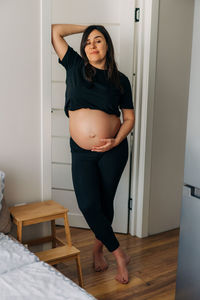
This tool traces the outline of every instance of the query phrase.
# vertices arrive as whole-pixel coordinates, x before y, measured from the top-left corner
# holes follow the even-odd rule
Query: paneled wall
[[[104,25],[110,34],[114,45],[115,53],[115,57],[119,70],[125,73],[129,78],[132,84],[133,44],[133,30],[134,24],[133,20],[134,10],[134,1],[126,0],[127,1],[115,0],[92,1],[90,0],[83,1],[61,0],[59,1],[55,0],[52,3],[52,23],[76,24],[88,25],[93,24],[100,24]],[[54,199],[69,208],[70,225],[74,226],[87,227],[86,223],[81,214],[78,208],[73,187],[71,173],[71,158],[69,142],[69,120],[64,113],[65,87],[65,81],[66,77],[65,70],[58,62],[58,58],[52,46],[52,194]],[[127,232],[128,212],[129,171],[130,167],[128,162],[118,188],[115,204],[116,209],[114,225],[116,231]],[[69,45],[80,54],[80,44],[82,33],[64,37]],[[124,220],[120,226],[118,219]]]

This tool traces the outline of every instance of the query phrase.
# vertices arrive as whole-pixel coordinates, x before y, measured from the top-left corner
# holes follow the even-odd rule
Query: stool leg
[[[18,222],[17,225],[17,240],[22,243],[22,222]]]
[[[56,236],[56,231],[55,220],[52,220],[51,222],[51,226],[52,240],[52,248],[56,248],[56,238],[55,240]]]
[[[82,272],[80,260],[80,256],[78,253],[76,257],[77,271],[79,282],[79,284],[82,288],[83,286],[83,281]]]
[[[69,246],[72,246],[71,237],[71,235],[69,225],[67,213],[68,212],[64,213],[64,218],[65,230],[67,242]]]

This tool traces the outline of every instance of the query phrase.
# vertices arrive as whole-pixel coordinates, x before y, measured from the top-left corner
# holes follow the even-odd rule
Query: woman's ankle
[[[93,252],[103,252],[103,243],[99,240],[95,238],[93,250]]]
[[[117,249],[112,252],[115,257],[115,258],[117,262],[122,262],[120,261],[124,260],[126,261],[128,256],[127,255],[122,249],[119,245],[119,247]]]
[[[115,257],[123,256],[124,254],[124,252],[120,246],[115,250],[113,251],[112,252]]]

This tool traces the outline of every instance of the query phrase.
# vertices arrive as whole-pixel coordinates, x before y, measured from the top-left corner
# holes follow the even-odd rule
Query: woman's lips
[[[96,51],[95,52],[91,52],[91,54],[98,54],[100,52]]]

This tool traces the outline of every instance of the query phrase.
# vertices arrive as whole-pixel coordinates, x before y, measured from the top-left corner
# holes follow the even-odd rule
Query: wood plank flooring
[[[105,256],[109,264],[109,268],[103,272],[94,272],[92,264],[92,256],[91,252],[94,239],[93,233],[88,229],[71,228],[71,232],[73,245],[81,251],[81,262],[83,274],[84,288],[95,297],[99,300],[117,300],[121,299],[126,300],[175,300],[176,275],[178,250],[179,229],[173,230],[141,239],[130,235],[120,234],[116,234],[121,246],[131,257],[131,261],[128,267],[130,282],[125,285],[120,284],[114,279],[116,272],[116,267],[115,260],[112,254],[105,249]],[[76,268],[76,262],[73,260],[68,262],[57,265],[57,269],[69,278],[78,283]],[[56,232],[58,236],[65,241],[64,227],[57,226]]]

